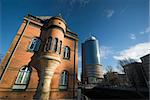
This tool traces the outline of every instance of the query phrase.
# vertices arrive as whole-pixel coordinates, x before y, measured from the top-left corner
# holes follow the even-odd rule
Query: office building
[[[102,66],[100,63],[100,50],[98,40],[93,36],[91,36],[87,39],[86,39],[84,43],[82,43],[82,73],[81,80],[83,84],[94,84],[100,82],[103,77],[103,73]]]

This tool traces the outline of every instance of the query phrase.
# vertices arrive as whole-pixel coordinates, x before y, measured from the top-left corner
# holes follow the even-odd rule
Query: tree
[[[132,69],[132,66],[134,66],[134,65],[130,65],[131,64],[136,62],[134,59],[128,58],[128,59],[123,59],[123,60],[120,60],[118,61],[119,62],[119,66],[121,69],[123,69],[126,75],[127,75],[127,77],[129,79],[130,82],[134,86],[136,85],[135,78],[136,76],[135,76],[135,72],[134,69]],[[129,65],[130,65],[130,66]],[[126,66],[126,67],[125,67]]]
[[[120,65],[116,66],[119,71],[119,73],[125,73],[124,70],[125,69],[121,66]]]
[[[113,72],[113,67],[110,65],[106,67],[106,71],[109,72]]]
[[[113,85],[118,85],[119,84],[119,80],[117,75],[118,73],[113,71],[113,67],[111,66],[107,66],[106,69],[107,72],[105,76],[105,81],[110,85],[115,86]]]
[[[126,58],[122,60],[119,60],[119,65],[123,67],[126,65],[136,62],[134,59],[128,58],[129,59]]]

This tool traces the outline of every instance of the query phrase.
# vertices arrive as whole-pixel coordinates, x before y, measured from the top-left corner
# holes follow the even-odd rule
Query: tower
[[[94,84],[99,82],[103,77],[102,65],[100,63],[100,52],[98,40],[93,36],[91,36],[83,43],[82,44],[82,73],[81,80],[82,78],[82,83],[87,84]]]
[[[24,17],[24,19],[11,45],[0,66],[0,76],[1,74],[0,81],[0,99],[25,99],[29,100],[36,99],[42,100],[57,99],[70,99],[75,98],[76,94],[77,77],[78,59],[78,36],[75,32],[70,31],[65,21],[59,16],[51,17],[53,16],[35,16],[29,15]]]
[[[39,91],[37,92],[40,96],[39,100],[49,100],[49,96],[51,87],[51,81],[54,73],[57,67],[60,65],[61,61],[60,57],[62,45],[64,39],[64,35],[66,32],[66,25],[64,20],[63,20],[59,17],[53,17],[48,20],[48,22],[42,27],[41,38],[40,38],[42,42],[41,43],[41,47],[38,53],[40,55],[37,57],[35,57],[36,61],[39,61],[39,69],[41,69],[37,72],[39,72],[39,82],[38,89],[41,89],[36,91]]]

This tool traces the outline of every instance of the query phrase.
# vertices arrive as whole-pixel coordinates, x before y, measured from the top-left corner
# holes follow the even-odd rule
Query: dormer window
[[[38,51],[41,43],[41,40],[37,38],[33,38],[29,46],[28,47],[28,51],[32,52],[37,51]]]
[[[70,49],[67,45],[64,49],[64,59],[70,59]]]

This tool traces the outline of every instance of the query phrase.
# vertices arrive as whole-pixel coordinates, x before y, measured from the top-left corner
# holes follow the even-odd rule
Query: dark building
[[[133,62],[129,60],[130,61],[126,61],[124,62],[128,62],[124,64],[123,67],[127,76],[132,84],[133,85],[137,87],[149,87],[149,72],[150,74],[149,70],[150,64],[149,66],[150,59],[149,61],[150,55],[150,54],[148,54],[140,58],[142,62],[135,62],[135,61]]]
[[[117,76],[119,81],[119,86],[124,87],[126,87],[130,85],[130,83],[126,75],[127,74],[119,74],[118,72]]]
[[[149,78],[150,72],[149,73],[150,63],[150,54],[146,55],[140,58],[142,61],[142,68],[144,75],[144,79],[145,79],[148,86],[150,85],[150,79],[149,81],[150,76]]]
[[[145,87],[146,85],[145,79],[144,78],[144,74],[142,70],[142,64],[138,62],[134,62],[129,64],[128,64],[124,66],[124,69],[127,76],[129,80],[134,87]]]

